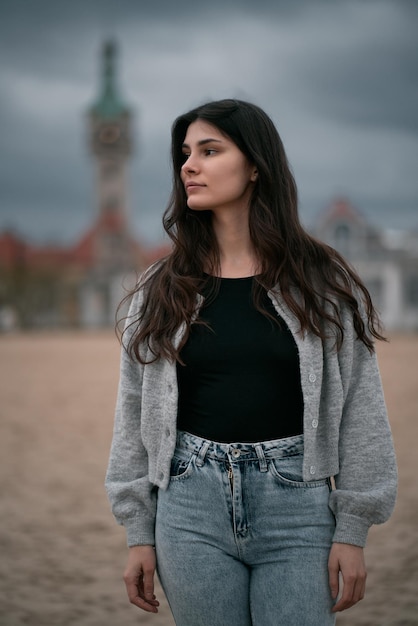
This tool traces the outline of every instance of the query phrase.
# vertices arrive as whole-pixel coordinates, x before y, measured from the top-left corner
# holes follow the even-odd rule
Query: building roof
[[[338,221],[343,221],[349,223],[365,226],[367,223],[365,218],[361,212],[346,199],[341,197],[336,199],[319,213],[317,217],[317,224],[329,224]]]
[[[36,246],[22,239],[16,234],[9,232],[0,233],[0,268],[7,270],[12,270],[24,267],[38,270],[41,269],[60,269],[67,266],[72,260],[72,253],[70,249],[55,245]]]
[[[121,232],[123,226],[118,215],[103,215],[98,217],[92,225],[73,246],[47,245],[34,245],[15,234],[11,232],[0,232],[0,269],[8,271],[20,268],[29,268],[34,271],[41,270],[54,270],[63,271],[71,269],[77,269],[85,271],[95,267],[97,263],[97,238],[104,233],[112,234]],[[142,269],[168,252],[168,246],[163,246],[147,249],[129,235],[126,242],[129,247],[129,255],[134,269]]]

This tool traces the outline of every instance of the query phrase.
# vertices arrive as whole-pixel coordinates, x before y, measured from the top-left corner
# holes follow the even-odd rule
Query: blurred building
[[[169,251],[168,245],[147,249],[132,237],[128,215],[128,171],[133,141],[131,123],[133,114],[123,101],[118,90],[116,69],[117,51],[114,42],[107,42],[102,50],[101,89],[99,96],[88,112],[88,142],[93,161],[96,203],[95,212],[90,229],[72,247],[34,246],[12,233],[0,233],[0,330],[14,327],[31,328],[74,326],[94,328],[113,325],[118,304],[134,283],[139,272]]]
[[[387,330],[418,330],[418,233],[393,233],[379,230],[367,222],[360,212],[344,200],[337,200],[319,215],[313,229],[316,236],[336,249],[353,265],[365,283],[371,294],[373,301],[381,316]]]

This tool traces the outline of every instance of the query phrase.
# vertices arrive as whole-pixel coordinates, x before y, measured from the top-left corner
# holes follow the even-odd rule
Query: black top
[[[296,435],[303,433],[303,399],[301,389],[298,350],[292,335],[282,318],[279,325],[255,309],[252,297],[252,277],[232,279],[222,278],[217,296],[202,307],[199,318],[209,323],[210,328],[199,324],[192,325],[191,333],[180,354],[185,366],[177,364],[177,372],[179,391],[178,428],[207,439],[222,442],[257,442]],[[277,313],[268,295],[265,291],[262,306],[277,318]]]

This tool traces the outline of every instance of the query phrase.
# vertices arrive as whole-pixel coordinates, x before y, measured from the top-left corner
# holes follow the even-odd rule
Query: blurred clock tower
[[[104,44],[102,53],[101,82],[99,97],[88,110],[88,123],[89,145],[93,157],[95,173],[95,195],[96,213],[93,226],[82,242],[81,248],[85,249],[90,260],[89,269],[85,274],[80,290],[80,324],[85,327],[95,327],[108,326],[114,324],[116,307],[126,293],[125,289],[134,286],[136,273],[143,265],[141,248],[132,236],[128,211],[128,170],[132,147],[131,112],[119,95],[117,81],[117,46],[112,40]]]
[[[115,42],[109,41],[104,44],[102,59],[101,92],[98,99],[89,110],[90,144],[95,163],[96,181],[97,224],[94,245],[95,268],[110,272],[117,272],[132,267],[132,254],[129,234],[127,208],[128,164],[132,149],[131,124],[131,113],[120,97],[117,86],[116,74],[117,48]]]

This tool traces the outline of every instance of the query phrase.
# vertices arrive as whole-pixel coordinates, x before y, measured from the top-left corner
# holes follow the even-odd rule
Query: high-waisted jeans
[[[178,626],[330,626],[336,623],[331,610],[333,603],[329,590],[327,564],[335,523],[334,517],[328,506],[330,484],[327,479],[304,483],[302,476],[303,435],[253,444],[241,443],[223,444],[210,441],[179,431],[176,450],[172,462],[170,483],[167,490],[158,492],[156,528],[156,551],[159,577]]]

